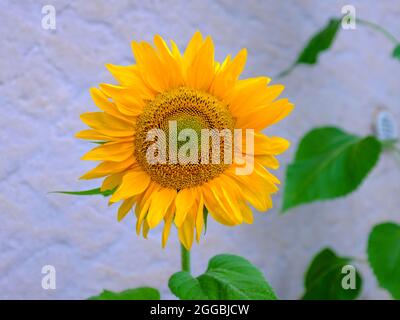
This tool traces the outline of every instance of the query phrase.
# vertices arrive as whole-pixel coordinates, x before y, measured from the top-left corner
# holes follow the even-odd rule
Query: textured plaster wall
[[[160,287],[164,298],[172,298],[166,284],[169,276],[179,268],[179,249],[175,232],[165,250],[160,249],[160,229],[155,230],[148,241],[135,236],[133,215],[119,224],[116,220],[116,208],[108,208],[102,197],[74,197],[46,193],[56,189],[74,190],[98,186],[95,182],[80,182],[76,179],[93,165],[78,159],[91,145],[73,138],[73,134],[84,127],[79,119],[79,113],[95,109],[88,92],[89,87],[113,80],[104,67],[104,63],[131,64],[130,39],[151,40],[155,33],[175,39],[182,49],[196,29],[214,37],[218,59],[247,46],[250,54],[244,76],[274,75],[286,67],[296,56],[308,37],[327,21],[328,17],[340,15],[341,6],[350,3],[355,5],[359,16],[382,24],[400,37],[400,1],[137,1],[45,1],[1,0],[0,5],[0,107],[0,298],[80,299],[97,293],[104,288],[117,290],[144,285]],[[303,273],[311,257],[323,247],[329,245],[342,254],[364,258],[367,236],[372,225],[383,220],[400,221],[400,168],[390,155],[384,154],[379,164],[359,190],[347,198],[300,207],[283,216],[279,215],[281,193],[275,196],[275,209],[265,214],[256,214],[255,224],[231,228],[219,225],[210,220],[208,232],[201,245],[193,247],[194,273],[201,273],[212,255],[225,252],[243,255],[260,267],[281,298],[295,299],[302,293]],[[286,137],[295,143],[311,127],[329,124],[338,125],[358,134],[369,134],[375,108],[382,104],[393,112],[399,125],[400,119],[400,63],[389,58],[392,46],[384,37],[360,26],[356,31],[342,31],[332,50],[321,57],[319,65],[313,68],[301,67],[282,80],[286,86],[285,94],[297,105],[293,114],[279,125],[268,129],[267,133]],[[378,288],[368,268],[361,265],[365,280],[362,298],[387,298],[386,293]],[[57,29],[52,32],[41,28],[41,7],[47,4],[53,4],[57,11]],[[55,265],[57,272],[57,290],[41,289],[41,267],[47,264]],[[285,166],[293,156],[294,148],[280,158],[283,164],[277,175],[282,179]]]

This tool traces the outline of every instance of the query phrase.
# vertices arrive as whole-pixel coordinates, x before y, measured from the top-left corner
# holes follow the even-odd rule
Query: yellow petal
[[[103,134],[113,136],[115,137],[132,136],[134,132],[134,123],[127,122],[108,114],[104,112],[91,112],[89,113],[85,113],[80,116],[81,120],[89,126]]]
[[[175,58],[165,42],[158,34],[154,38],[154,42],[160,56],[160,58],[164,66],[164,70],[168,73],[169,80],[168,87],[175,88],[183,84],[183,78],[182,69],[179,64],[179,60]]]
[[[197,206],[196,220],[195,224],[196,230],[196,239],[198,243],[200,241],[201,233],[203,228],[204,222],[204,214],[203,216],[204,202],[203,197],[201,191],[201,190],[198,191],[199,195],[199,202]]]
[[[245,199],[242,195],[242,191],[237,183],[231,179],[228,175],[223,174],[219,176],[223,183],[221,183],[222,187],[229,191],[232,200],[231,201],[231,205],[237,207],[243,222],[250,224],[253,222],[253,216],[250,207],[246,204]]]
[[[263,181],[267,182],[271,184],[280,184],[280,182],[278,178],[272,174],[262,165],[259,162],[255,161],[254,164],[254,170],[253,174],[255,174],[263,178]],[[273,192],[277,191],[279,189],[275,188],[277,189],[274,188]]]
[[[136,217],[137,215],[136,231],[138,235],[140,234],[140,230],[143,222],[144,221],[151,203],[153,195],[161,188],[157,183],[151,182],[150,182],[148,187],[146,191],[140,196],[139,195],[140,201],[139,199],[135,209]]]
[[[149,175],[140,169],[136,169],[126,173],[123,177],[123,179],[121,184],[112,196],[110,201],[117,202],[128,198],[144,192],[148,185],[150,181]]]
[[[89,129],[91,130],[83,130],[75,134],[75,137],[80,139],[96,141],[113,141],[115,138],[110,137],[95,130]]]
[[[235,98],[229,97],[226,99],[230,102],[230,109],[232,113],[237,116],[246,115],[260,109],[274,101],[282,92],[284,90],[284,86],[279,84],[268,86],[266,85],[267,79],[265,78],[256,78],[254,82],[250,81],[247,86],[245,86],[241,89],[237,89],[232,96]]]
[[[259,133],[254,133],[254,155],[277,155],[287,150],[290,145],[289,141],[283,138],[279,137],[268,137],[263,134]],[[245,141],[245,139],[242,140]]]
[[[136,162],[134,158],[132,157],[120,162],[106,161],[101,163],[96,167],[79,178],[85,180],[90,179],[94,179],[98,178],[114,173],[120,172],[125,170],[131,166]]]
[[[124,121],[129,121],[129,117],[128,117],[120,112],[114,103],[112,102],[105,96],[103,92],[96,88],[91,88],[90,91],[91,96],[94,102],[98,108],[107,113],[115,117]]]
[[[141,76],[146,84],[156,92],[163,92],[167,87],[167,82],[163,76],[163,66],[161,62],[154,49],[147,43],[143,42],[139,43],[132,41],[131,45]]]
[[[131,142],[122,142],[116,141],[118,142],[109,142],[101,145],[91,150],[87,153],[81,158],[82,160],[103,161],[123,161],[129,158],[133,158],[134,148],[134,144]]]
[[[183,66],[186,71],[187,69],[192,62],[198,51],[203,43],[202,34],[198,31],[195,32],[195,33],[188,44],[188,45],[183,55]]]
[[[112,190],[120,184],[122,180],[123,174],[121,173],[116,173],[118,174],[113,174],[104,179],[104,180],[101,187],[101,191]]]
[[[230,219],[236,224],[241,224],[243,221],[243,217],[237,205],[237,198],[241,198],[235,184],[231,184],[225,183],[222,175],[208,182],[210,184],[210,188],[213,189],[215,198],[221,205],[225,212],[225,215],[229,215]]]
[[[246,63],[247,57],[247,48],[242,48],[232,61],[227,66],[224,70],[232,79],[237,80],[242,72]]]
[[[221,205],[220,201],[217,200],[214,193],[210,187],[210,185],[206,183],[201,186],[201,188],[205,205],[207,208],[210,215],[217,221],[222,224],[230,226],[236,225],[236,223],[235,222],[225,210],[225,208]]]
[[[275,170],[279,168],[279,161],[274,156],[270,155],[257,155],[256,158],[256,160],[264,166],[268,167]]]
[[[239,128],[249,128],[253,129],[257,131],[261,130],[278,122],[287,116],[293,109],[294,105],[285,98],[275,101],[268,105],[250,113],[245,116],[241,116],[237,118],[236,127]]]
[[[266,178],[267,176],[265,173],[263,177],[255,168],[251,175],[236,175],[233,170],[226,170],[225,173],[229,178],[233,180],[232,183],[236,183],[243,197],[255,208],[260,211],[265,211],[271,208],[271,200],[269,194],[277,191],[279,189],[275,186],[274,181],[270,181],[270,177]]]
[[[180,240],[180,241],[187,250],[190,250],[191,248],[194,236],[195,220],[193,214],[188,214],[185,220],[179,228],[178,226],[178,236]]]
[[[131,197],[123,201],[122,205],[119,207],[118,214],[118,221],[121,221],[129,212],[132,208],[133,205],[135,201],[135,197]]]
[[[102,83],[99,85],[101,90],[107,97],[111,98],[115,103],[119,103],[123,105],[128,106],[131,108],[136,108],[143,109],[144,104],[143,99],[149,99],[143,90],[145,89],[138,87],[126,87],[110,84]]]
[[[106,67],[109,71],[119,82],[122,86],[137,86],[144,85],[144,84],[140,76],[140,74],[137,65],[121,66],[110,64],[106,64]]]
[[[253,220],[253,215],[252,211],[249,206],[244,202],[246,201],[239,201],[239,207],[243,216],[243,221],[248,224],[252,224],[254,219]]]
[[[180,227],[184,221],[187,215],[187,214],[193,205],[195,201],[195,194],[192,188],[187,188],[180,190],[177,195],[175,201],[176,208],[176,212],[174,221],[177,227]]]
[[[259,106],[263,99],[263,94],[267,89],[267,85],[270,81],[270,79],[266,77],[257,77],[237,81],[234,87],[229,90],[224,94],[223,99],[229,106],[231,112],[235,113],[239,111],[245,111],[249,108],[253,108],[255,106]]]
[[[172,202],[174,201],[177,195],[176,190],[168,188],[162,188],[152,196],[152,200],[146,219],[150,228],[152,229],[158,225],[165,215]]]
[[[130,106],[124,106],[126,105],[117,102],[116,105],[119,111],[123,114],[127,116],[133,117],[137,117],[139,115],[143,113],[143,106],[145,104],[144,101],[142,106],[142,102],[138,102],[136,105],[130,104],[128,105]],[[136,122],[136,118],[134,121]]]
[[[227,91],[234,86],[242,71],[246,62],[247,54],[247,49],[242,49],[231,62],[228,55],[228,57],[221,66],[215,76],[214,80],[210,89],[210,92],[220,98],[223,98]]]
[[[176,43],[172,40],[170,40],[170,42],[172,50],[171,52],[174,58],[175,58],[180,64],[182,60],[182,57],[179,49]]]
[[[202,46],[197,53],[192,62],[187,68],[186,77],[186,81],[188,86],[195,89],[202,90],[208,90],[213,80],[214,76],[214,46],[212,41],[209,35]]]
[[[149,230],[150,229],[148,224],[146,220],[144,221],[143,222],[143,229],[142,233],[144,238],[147,239],[148,234]]]
[[[175,210],[175,206],[173,203],[168,210],[164,218],[164,222],[165,220],[162,236],[162,247],[165,248],[170,232],[171,227],[173,220]]]

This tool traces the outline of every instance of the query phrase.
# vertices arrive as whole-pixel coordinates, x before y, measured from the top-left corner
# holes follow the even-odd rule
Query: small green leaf
[[[115,189],[102,191],[101,190],[100,188],[97,188],[88,190],[80,191],[55,191],[50,193],[58,193],[72,195],[84,196],[89,195],[102,195],[105,197],[112,195],[115,191]]]
[[[394,58],[400,60],[400,44],[398,44],[394,49],[392,55]]]
[[[373,271],[376,276],[380,286],[388,290],[395,299],[400,299],[400,225],[398,224],[388,222],[377,225],[373,228],[369,236],[367,253],[368,251],[368,259]]]
[[[160,300],[160,294],[158,290],[153,288],[147,287],[139,287],[141,288],[130,289],[120,292],[114,292],[105,290],[99,295],[88,298],[88,300]]]
[[[347,275],[343,268],[351,263],[351,259],[349,258],[337,256],[330,248],[325,248],[314,257],[305,275],[305,292],[302,299],[309,300],[351,300],[356,299],[361,290],[362,283],[362,279],[359,273],[355,270],[355,288],[344,289],[341,281],[345,281],[344,277],[351,277],[351,270]]]
[[[266,281],[262,273],[253,265],[245,259],[239,256],[225,254],[221,254],[213,257],[209,262],[208,267],[206,272],[195,279],[187,272],[177,272],[169,279],[169,287],[173,294],[182,300],[277,300],[276,296],[269,284]]]
[[[332,127],[322,127],[324,128],[313,129],[302,138],[297,151],[294,162],[289,165],[286,172],[286,183],[284,191],[283,212],[302,203],[307,203],[319,200],[330,199],[346,195],[357,189],[361,183],[378,161],[381,151],[381,144],[375,137],[369,136],[363,138],[353,135],[347,133],[338,128]]]
[[[302,63],[307,64],[314,64],[318,61],[318,57],[320,53],[330,48],[334,40],[340,25],[341,21],[340,19],[330,19],[327,25],[313,36],[310,40],[297,59],[296,64]]]
[[[307,44],[303,49],[299,55],[296,61],[287,69],[279,74],[278,77],[284,76],[288,74],[293,70],[296,65],[301,64],[313,64],[317,63],[319,55],[324,51],[330,48],[332,44],[339,29],[340,24],[341,20],[336,18],[332,18],[325,26],[315,34],[312,37]]]

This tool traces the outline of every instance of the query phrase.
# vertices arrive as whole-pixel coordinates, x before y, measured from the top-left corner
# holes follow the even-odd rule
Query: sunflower
[[[136,231],[146,238],[149,230],[164,222],[162,237],[162,247],[166,244],[172,224],[177,227],[179,240],[189,250],[194,238],[199,242],[203,227],[206,211],[217,221],[228,226],[254,222],[250,204],[260,212],[272,208],[271,194],[276,193],[279,182],[267,169],[277,169],[279,164],[275,156],[288,148],[289,144],[284,138],[266,136],[260,131],[281,120],[291,112],[293,105],[286,99],[276,99],[285,88],[281,85],[269,85],[270,79],[266,77],[238,79],[246,63],[247,51],[243,48],[233,59],[229,54],[221,64],[214,60],[214,46],[211,37],[203,38],[200,32],[196,32],[182,55],[175,42],[171,41],[169,47],[159,35],[154,36],[154,46],[146,42],[131,42],[136,64],[128,66],[105,65],[119,84],[100,84],[98,88],[91,88],[91,96],[100,111],[81,114],[82,121],[91,128],[77,133],[78,138],[99,142],[99,145],[84,155],[83,160],[101,161],[96,167],[83,175],[81,179],[103,178],[101,191],[113,190],[110,203],[122,202],[118,210],[118,220],[122,220],[133,208],[137,218]],[[169,132],[168,123],[176,121],[178,132],[189,127],[197,132],[202,129],[214,129],[221,130],[252,129],[253,150],[247,151],[245,138],[236,141],[242,141],[239,150],[245,160],[240,163],[225,161],[218,163],[149,163],[146,156],[149,146],[147,135],[150,130],[156,128]],[[237,175],[237,168],[250,163],[254,169],[247,175]]]

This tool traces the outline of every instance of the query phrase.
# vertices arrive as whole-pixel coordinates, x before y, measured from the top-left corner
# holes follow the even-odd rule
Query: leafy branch
[[[279,78],[286,76],[292,72],[294,68],[301,64],[313,65],[318,62],[319,55],[323,52],[328,50],[333,44],[341,25],[341,18],[331,18],[325,26],[313,35],[298,56],[298,58],[286,69],[278,74],[276,77]],[[392,54],[393,58],[400,60],[400,41],[391,33],[378,24],[362,19],[357,18],[356,22],[384,35],[389,41],[395,45]]]

